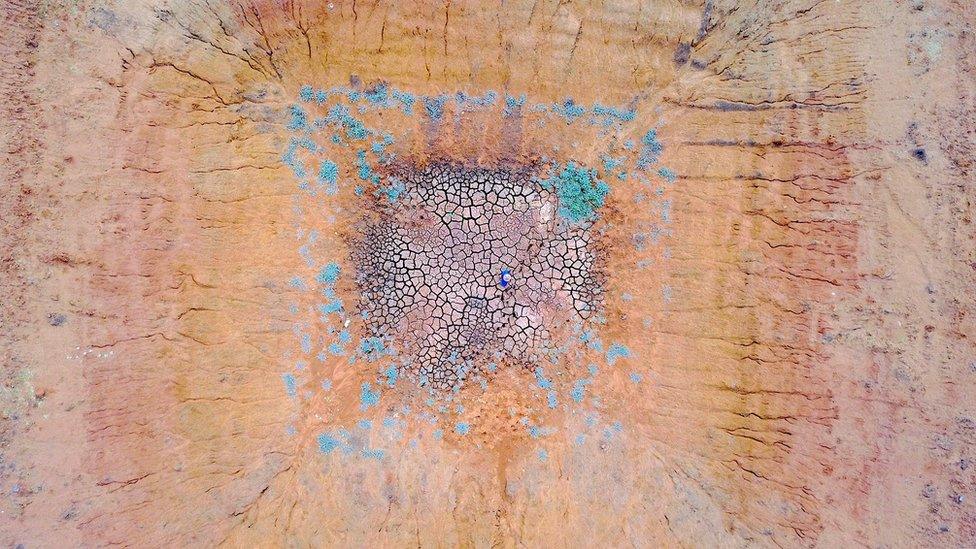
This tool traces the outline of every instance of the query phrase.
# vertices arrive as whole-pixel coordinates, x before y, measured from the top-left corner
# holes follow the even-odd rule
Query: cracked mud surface
[[[589,232],[591,223],[562,223],[555,217],[558,204],[553,192],[532,187],[527,174],[433,164],[420,171],[394,176],[404,187],[395,204],[371,204],[379,219],[361,228],[362,238],[353,254],[361,297],[359,307],[373,337],[392,337],[412,358],[404,368],[441,389],[453,389],[465,378],[466,367],[484,369],[493,361],[506,359],[529,365],[539,360],[539,350],[550,337],[548,325],[557,329],[570,320],[585,319],[597,307],[600,289]]]
[[[974,170],[976,96],[972,10],[964,1],[562,2],[526,1],[488,7],[471,2],[9,1],[0,6],[0,147],[0,357],[0,543],[11,546],[200,545],[284,546],[972,546],[976,537],[976,408]],[[505,188],[512,202],[487,198]]]

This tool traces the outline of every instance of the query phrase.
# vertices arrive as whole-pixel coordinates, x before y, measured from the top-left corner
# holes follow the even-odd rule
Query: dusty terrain
[[[120,1],[7,0],[0,4],[0,358],[0,543],[14,547],[136,546],[517,547],[971,547],[976,545],[976,206],[976,46],[972,5],[954,0],[649,1],[319,2],[239,0]],[[498,202],[498,227],[442,211],[471,199],[470,187],[448,202],[416,198],[417,173],[440,162],[464,178],[480,169],[517,171],[525,202]],[[419,305],[370,305],[401,293],[405,279],[441,289]],[[395,261],[434,261],[449,241],[453,259],[393,276]],[[410,233],[407,240],[367,247],[370,226]],[[476,297],[458,289],[476,278],[491,287]],[[419,386],[428,373],[463,382]],[[510,320],[500,311],[527,294]]]

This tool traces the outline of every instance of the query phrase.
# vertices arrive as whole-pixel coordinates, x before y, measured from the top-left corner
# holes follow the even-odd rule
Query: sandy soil
[[[976,63],[972,5],[952,0],[503,2],[59,1],[5,0],[0,38],[0,357],[0,543],[23,547],[166,546],[841,547],[976,547],[976,404],[974,178]],[[371,355],[363,321],[334,325],[318,307],[329,294],[353,312],[361,295],[349,249],[369,208],[370,179],[356,175],[359,149],[358,124],[391,135],[389,150],[417,162],[439,159],[481,167],[577,164],[593,168],[611,188],[592,228],[605,299],[591,338],[571,332],[569,351],[557,358],[485,372],[452,394],[434,394],[381,375],[395,358]],[[303,179],[320,185],[323,154],[339,159],[337,192],[303,190]],[[312,120],[341,102],[352,118],[311,130]],[[380,82],[416,103],[369,104]],[[342,356],[327,350],[344,327],[353,341]],[[340,86],[345,94],[320,101],[315,93]],[[334,281],[320,272],[331,261],[342,274]],[[553,324],[548,309],[525,315]]]

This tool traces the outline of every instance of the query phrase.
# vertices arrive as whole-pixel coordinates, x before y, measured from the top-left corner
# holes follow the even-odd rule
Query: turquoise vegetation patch
[[[661,221],[634,234],[634,246],[642,252],[670,235],[671,202],[663,195],[679,178],[673,170],[657,165],[664,150],[655,128],[638,127],[637,109],[630,105],[585,104],[571,98],[534,102],[524,93],[491,90],[415,93],[382,82],[367,86],[321,88],[303,84],[297,91],[297,101],[286,109],[281,123],[290,134],[280,159],[296,178],[298,190],[293,208],[299,255],[306,270],[293,273],[282,283],[295,298],[287,307],[294,321],[296,369],[280,374],[285,396],[298,407],[318,394],[330,400],[344,387],[358,397],[358,416],[345,422],[331,422],[316,435],[316,446],[323,456],[385,463],[399,454],[384,446],[408,435],[411,449],[440,444],[476,444],[487,427],[470,417],[459,386],[445,393],[431,390],[423,377],[404,376],[408,363],[390,337],[375,337],[362,329],[368,314],[355,310],[356,296],[341,293],[355,281],[357,273],[343,270],[350,259],[318,241],[323,222],[340,223],[339,195],[345,200],[379,201],[394,207],[411,199],[405,183],[384,171],[401,155],[410,155],[412,136],[403,129],[414,118],[421,132],[435,131],[453,121],[460,125],[467,113],[483,112],[503,119],[502,124],[541,128],[557,137],[578,136],[577,142],[606,144],[585,154],[566,146],[538,144],[542,167],[531,182],[555,196],[560,223],[583,230],[596,223],[613,190],[625,185],[642,186],[641,203]],[[622,424],[602,417],[604,393],[601,370],[630,379],[633,392],[647,386],[638,356],[623,344],[600,339],[602,320],[599,316],[578,326],[569,346],[550,349],[541,357],[525,387],[527,398],[520,423],[528,437],[541,445],[559,435],[577,445],[605,443],[624,428]],[[513,265],[496,265],[491,274],[503,292],[524,282]],[[499,363],[494,359],[480,370],[473,370],[463,381],[488,392]],[[538,418],[565,412],[571,417],[587,419],[559,426],[542,424]],[[541,464],[551,460],[549,451],[539,445],[535,454]],[[663,301],[673,299],[671,287],[661,287]],[[561,366],[563,357],[587,366]],[[666,260],[671,253],[666,247],[655,262]],[[638,269],[653,262],[643,257],[636,262]],[[349,372],[361,373],[350,386]],[[624,303],[636,299],[632,294],[622,294]],[[456,354],[444,359],[463,363]],[[460,364],[463,373],[473,365]],[[593,157],[592,165],[579,159]]]
[[[543,186],[555,189],[559,200],[559,214],[569,221],[578,223],[593,218],[597,210],[603,206],[606,197],[610,190],[609,186],[597,177],[595,170],[581,167],[571,161],[556,175],[542,182]]]
[[[339,280],[340,268],[338,264],[331,262],[323,267],[316,277],[316,281],[323,285],[333,284]]]

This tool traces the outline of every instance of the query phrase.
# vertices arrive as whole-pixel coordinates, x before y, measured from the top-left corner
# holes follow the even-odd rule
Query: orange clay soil
[[[976,544],[976,403],[974,181],[976,62],[971,4],[953,0],[571,2],[550,0],[424,2],[191,0],[177,2],[6,1],[0,38],[0,337],[0,542],[12,546],[294,546],[711,547],[772,546],[970,547]],[[376,193],[357,173],[356,150],[377,140],[356,141],[354,122],[305,131],[331,105],[314,94],[338,86],[353,94],[376,92],[381,82],[416,103],[360,110],[344,95],[349,116],[395,139],[389,149],[410,162],[535,169],[571,161],[595,170],[610,189],[592,227],[593,280],[600,287],[598,346],[575,331],[565,292],[522,314],[575,346],[555,359],[515,352],[458,387],[431,395],[407,367],[396,384],[379,374],[394,358],[373,359],[368,321],[352,314],[365,295],[353,255]],[[336,194],[299,188],[303,176],[319,186],[321,153],[344,150]],[[554,208],[539,200],[506,230],[556,223]],[[648,141],[663,145],[649,171],[633,167]],[[620,178],[604,164],[611,149],[629,160]],[[329,293],[344,301],[342,312],[317,312]],[[343,355],[328,350],[343,328],[351,334]],[[289,144],[304,134],[315,144],[288,157]],[[340,271],[334,282],[319,271],[331,260]],[[431,321],[414,310],[402,329]],[[578,105],[587,113],[573,122],[565,111]]]

